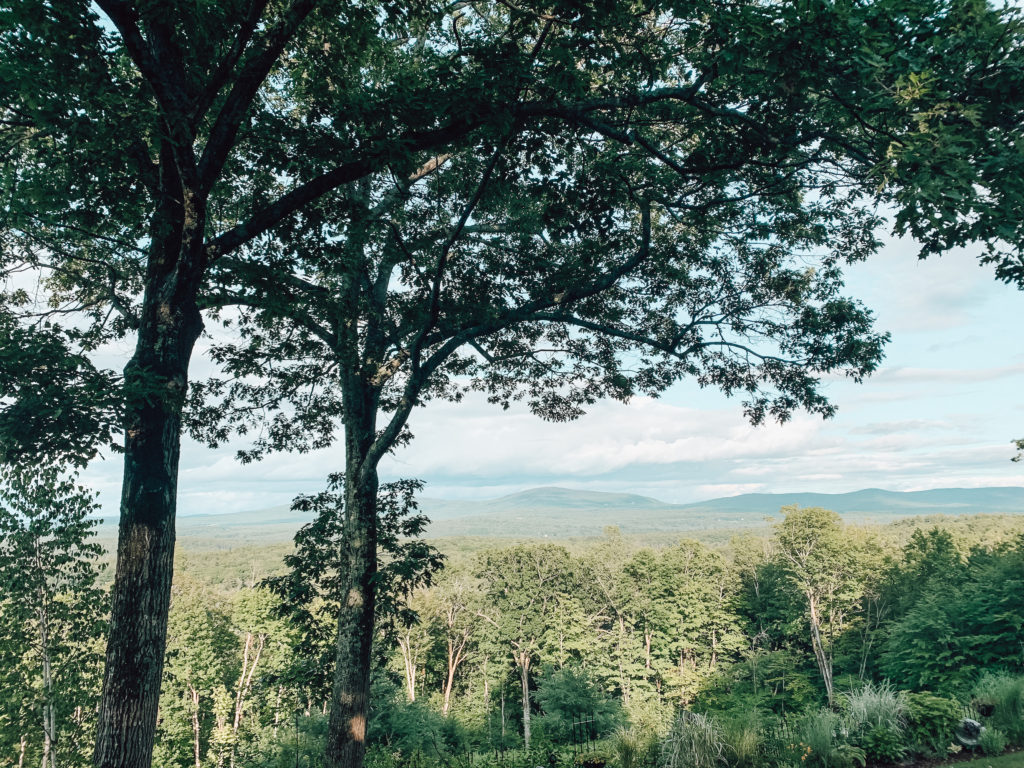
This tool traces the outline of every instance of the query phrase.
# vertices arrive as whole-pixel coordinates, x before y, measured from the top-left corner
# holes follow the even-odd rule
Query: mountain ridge
[[[904,517],[967,513],[1024,514],[1024,487],[942,488],[904,492],[873,488],[837,494],[810,492],[741,494],[685,504],[672,504],[637,494],[588,491],[548,485],[484,500],[419,499],[421,509],[431,520],[427,533],[430,538],[469,536],[495,537],[564,538],[600,536],[606,526],[616,526],[626,533],[679,532],[764,526],[766,516],[777,515],[784,505],[821,506],[832,509],[848,520],[884,523]],[[282,505],[248,512],[199,514],[179,517],[177,523],[179,540],[224,540],[226,545],[289,541],[297,529],[312,518]],[[116,519],[107,518],[101,526],[101,535],[109,539],[116,535]]]

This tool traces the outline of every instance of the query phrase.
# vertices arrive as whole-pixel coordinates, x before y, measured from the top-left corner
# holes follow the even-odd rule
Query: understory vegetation
[[[572,765],[675,768],[860,768],[974,750],[990,756],[1024,744],[1024,540],[1020,517],[989,518],[981,534],[970,518],[864,527],[849,525],[827,510],[790,507],[769,532],[739,534],[721,547],[687,539],[659,548],[644,547],[613,529],[589,545],[533,542],[486,546],[451,557],[442,569],[438,553],[416,537],[421,518],[393,516],[382,566],[399,589],[380,594],[381,621],[376,639],[367,760],[371,768]],[[267,579],[255,569],[240,583],[187,565],[175,577],[154,764],[165,768],[321,766],[332,676],[332,567],[309,554],[330,552],[331,533],[315,524],[298,536],[298,548],[281,575]],[[2,552],[0,729],[3,765],[56,764],[88,764],[101,663],[103,601],[41,591],[13,592],[26,556],[5,545]],[[35,529],[76,555],[37,564],[54,574],[95,576],[99,557],[81,503],[74,524]],[[985,726],[974,744],[963,748],[956,735],[964,717],[976,718]],[[4,538],[37,552],[31,535]],[[40,617],[46,617],[49,637],[40,642]],[[32,525],[8,515],[6,527]],[[295,592],[296,582],[317,587]]]

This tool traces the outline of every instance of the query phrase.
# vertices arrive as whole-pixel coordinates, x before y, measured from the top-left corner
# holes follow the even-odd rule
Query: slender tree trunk
[[[398,642],[403,657],[405,684],[407,699],[411,702],[415,702],[416,680],[416,662],[411,630],[406,630],[405,638],[399,637]]]
[[[20,738],[20,742],[19,755],[18,759],[17,768],[24,768],[24,763],[27,747],[27,736],[23,734]]]
[[[820,632],[820,620],[818,615],[816,599],[812,594],[808,594],[812,646],[819,669],[826,689],[828,706],[832,707],[834,700],[833,681],[831,660],[825,652]]]
[[[519,663],[521,680],[522,692],[523,727],[524,745],[526,750],[530,750],[531,736],[530,704],[529,687],[529,673],[530,659],[528,655],[524,653],[520,653]]]
[[[373,581],[377,568],[377,498],[378,482],[375,470],[367,472],[360,483],[360,458],[350,450],[347,462],[345,547],[347,556],[345,580],[347,586],[339,613],[331,707],[325,755],[327,768],[360,768],[366,749],[365,737],[368,712],[371,649],[375,616],[375,595]],[[372,431],[363,439],[374,436]]]
[[[202,244],[206,203],[198,194],[182,187],[169,143],[165,141],[160,162],[162,197],[155,216],[135,354],[125,369],[125,448],[116,571],[111,596],[112,609],[94,756],[95,768],[150,768],[166,642],[166,634],[173,566],[174,532],[182,408],[186,390],[189,359],[203,324],[196,300],[205,259]]]
[[[243,653],[243,664],[237,689],[229,752],[229,763],[231,768],[235,767],[235,754],[238,734],[243,716],[246,695],[251,687],[253,677],[265,645],[266,634],[255,635],[251,632],[247,632],[245,645]]]
[[[450,709],[454,679],[458,669],[465,657],[464,652],[469,639],[464,633],[457,641],[450,637],[448,641],[447,656],[448,662],[442,709],[442,715],[447,716]]]
[[[190,695],[192,702],[192,717],[193,739],[194,764],[196,768],[201,768],[200,749],[199,693],[197,689],[189,686]]]
[[[55,768],[56,764],[55,748],[56,734],[50,643],[49,610],[50,599],[40,549],[41,542],[38,536],[34,538],[34,564],[41,577],[40,585],[37,592],[38,602],[37,613],[38,621],[39,647],[44,699],[42,711],[43,749],[41,766]]]

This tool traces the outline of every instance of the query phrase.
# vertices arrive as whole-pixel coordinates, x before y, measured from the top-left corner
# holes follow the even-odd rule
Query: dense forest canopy
[[[820,658],[826,657],[838,710],[850,719],[851,702],[890,683],[903,692],[900,706],[929,707],[948,714],[883,722],[901,755],[941,753],[953,742],[953,727],[967,702],[990,702],[1010,674],[1024,674],[1019,640],[1024,613],[1024,525],[1020,517],[919,519],[878,526],[847,525],[819,509],[783,509],[772,532],[742,532],[714,546],[682,537],[654,549],[612,529],[590,543],[490,542],[452,557],[430,585],[410,585],[403,613],[377,627],[368,763],[376,768],[437,764],[522,749],[528,727],[537,764],[561,749],[571,761],[574,721],[588,720],[606,753],[628,738],[653,761],[670,739],[680,707],[718,720],[731,766],[790,764],[764,755],[776,727],[798,731],[816,718],[829,693]],[[270,581],[247,558],[194,574],[187,552],[175,577],[155,760],[165,766],[282,766],[319,763],[331,686],[332,642],[331,582],[334,566],[311,578],[316,551],[332,552],[323,517],[304,531],[289,566],[277,560]],[[4,689],[20,693],[0,700],[0,735],[5,757],[37,762],[52,742],[55,762],[84,766],[89,758],[100,678],[99,636],[76,618],[51,651],[61,682],[58,695],[47,700],[33,618],[10,621],[12,613],[35,605],[32,597],[17,605],[4,590]],[[822,563],[813,583],[821,605],[816,641],[808,601],[808,572],[797,572],[791,554],[796,536],[825,540],[841,535],[848,559]],[[861,734],[853,738],[874,762],[885,762],[884,742]],[[744,763],[735,752],[745,736],[762,742],[755,763]],[[96,556],[81,533],[73,558],[83,570]],[[77,615],[98,621],[103,610],[80,593]],[[50,739],[41,707],[52,701],[57,738]],[[321,587],[297,594],[295,576]],[[13,534],[13,518],[3,518],[5,539]],[[400,493],[387,506],[402,512]],[[15,575],[0,567],[7,587]]]

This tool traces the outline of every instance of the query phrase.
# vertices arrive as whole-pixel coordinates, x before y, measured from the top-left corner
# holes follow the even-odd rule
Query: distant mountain
[[[1024,488],[1008,488],[942,489],[914,492],[899,492],[871,489],[842,494],[802,493],[776,494],[747,494],[682,505],[668,504],[645,496],[579,491],[561,488],[539,488],[495,499],[475,502],[450,502],[426,499],[421,502],[424,512],[431,518],[430,535],[438,537],[463,536],[553,537],[558,538],[600,535],[604,527],[614,525],[627,533],[665,532],[759,526],[767,515],[777,515],[784,505],[819,506],[835,510],[849,520],[889,521],[900,517],[967,513],[1024,514]]]
[[[953,489],[902,492],[868,489],[842,494],[803,493],[773,494],[746,494],[678,506],[640,495],[585,491],[554,487],[541,487],[493,499],[471,501],[421,498],[421,509],[432,520],[427,534],[434,538],[465,536],[533,538],[598,537],[606,526],[617,526],[625,533],[679,532],[763,526],[765,516],[777,515],[784,505],[817,506],[833,509],[849,521],[886,522],[908,516],[975,514],[1024,514],[1024,487]],[[219,549],[255,544],[287,542],[310,517],[281,506],[252,512],[185,516],[178,518],[177,535],[181,544]],[[101,537],[111,539],[116,533],[116,523],[107,519],[101,529]]]

